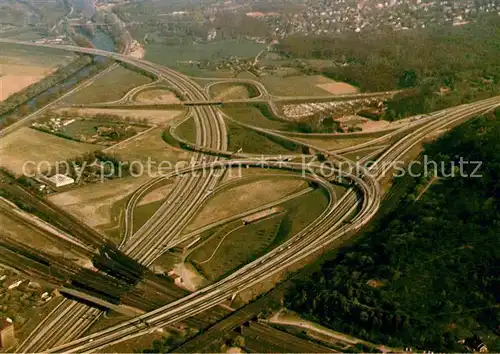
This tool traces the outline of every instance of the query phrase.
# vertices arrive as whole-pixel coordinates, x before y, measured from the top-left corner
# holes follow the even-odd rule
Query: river
[[[53,87],[51,87],[23,104],[1,115],[0,116],[0,126],[4,123],[9,116],[18,116],[21,107],[27,105],[31,112],[37,104],[37,100],[43,101],[48,96],[52,94],[57,90]],[[115,51],[116,46],[111,36],[98,27],[94,32],[92,37],[89,38],[95,48],[108,51]],[[85,78],[89,76],[89,67],[85,67],[72,75],[62,82],[59,83],[57,89],[61,92],[66,92],[70,90]],[[107,59],[96,55],[93,59],[96,64]]]
[[[102,50],[109,51],[115,51],[116,46],[115,43],[111,37],[111,36],[101,29],[97,28],[94,32],[93,37],[89,38],[95,48]]]

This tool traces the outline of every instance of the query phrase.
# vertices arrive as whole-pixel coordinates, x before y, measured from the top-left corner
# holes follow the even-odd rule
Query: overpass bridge
[[[137,308],[121,304],[114,304],[101,298],[88,294],[78,290],[66,287],[61,287],[59,290],[60,293],[66,295],[67,297],[76,299],[84,302],[85,303],[89,303],[100,308],[105,308],[129,317],[133,317],[141,315],[145,313],[144,311]]]
[[[203,101],[185,101],[182,103],[186,106],[214,106],[212,105],[218,106],[222,105],[224,102],[221,100],[207,100]]]

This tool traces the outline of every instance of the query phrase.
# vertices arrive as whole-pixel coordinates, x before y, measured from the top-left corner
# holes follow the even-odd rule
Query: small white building
[[[44,177],[45,180],[50,184],[55,187],[60,187],[69,185],[74,183],[75,182],[73,178],[67,176],[62,174],[56,174],[51,177]]]

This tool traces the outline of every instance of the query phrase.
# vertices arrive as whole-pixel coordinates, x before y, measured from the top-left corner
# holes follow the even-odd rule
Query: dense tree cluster
[[[429,112],[433,110],[497,94],[500,90],[500,18],[486,16],[475,23],[459,27],[444,27],[406,31],[393,31],[389,29],[380,33],[355,33],[336,36],[292,36],[283,40],[279,47],[280,53],[291,58],[328,60],[321,69],[315,69],[303,62],[303,70],[307,73],[321,73],[336,80],[344,81],[356,85],[363,91],[381,91],[401,89],[411,89],[410,91],[396,97],[389,102],[386,118],[390,120],[410,115]]]
[[[427,147],[425,152],[429,159],[443,163],[443,169],[438,165],[438,176],[449,175],[455,162],[455,173],[459,168],[460,156],[466,161],[482,161],[481,178],[441,177],[417,200],[414,195],[422,191],[421,179],[415,180],[416,188],[398,209],[378,220],[372,230],[363,235],[355,245],[340,252],[336,259],[325,262],[317,273],[308,280],[297,282],[287,296],[287,303],[291,308],[328,326],[373,341],[401,347],[409,346],[442,351],[463,351],[457,340],[476,333],[490,333],[489,339],[484,338],[491,351],[500,351],[500,337],[491,334],[500,323],[500,249],[498,236],[500,232],[500,154],[500,110],[457,128]],[[464,174],[470,175],[476,165],[463,165]]]
[[[139,172],[136,165],[130,165],[128,161],[123,161],[117,156],[112,154],[108,154],[102,151],[93,151],[62,162],[53,167],[47,175],[52,175],[57,173],[66,175],[72,178],[79,184],[88,183],[97,183],[112,179],[124,177]]]
[[[429,79],[438,79],[445,85],[453,87],[464,73],[481,74],[498,78],[500,61],[498,43],[500,39],[500,20],[496,17],[486,18],[481,22],[460,27],[424,29],[412,31],[395,31],[389,30],[379,33],[346,34],[341,36],[291,36],[281,41],[279,48],[282,54],[295,58],[326,59],[331,60],[337,65],[325,70],[326,74],[352,83],[367,91],[377,91],[413,87]]]
[[[322,112],[319,112],[304,118],[300,120],[289,123],[291,129],[303,133],[326,133],[343,132],[340,123],[334,119],[331,115],[326,114]]]

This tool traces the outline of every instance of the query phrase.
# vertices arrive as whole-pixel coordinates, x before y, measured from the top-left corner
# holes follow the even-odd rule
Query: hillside
[[[500,249],[499,245],[500,223],[500,203],[498,197],[500,193],[500,119],[500,109],[495,113],[491,113],[457,128],[427,147],[425,151],[430,160],[444,163],[446,175],[450,172],[450,163],[454,160],[457,173],[460,156],[466,161],[481,161],[480,178],[440,176],[428,189],[417,180],[414,188],[397,210],[384,217],[351,248],[342,250],[337,258],[323,263],[320,271],[308,280],[298,281],[287,297],[288,306],[306,316],[332,328],[359,336],[365,339],[398,347],[410,347],[440,351],[465,351],[456,341],[478,334],[492,352],[500,352],[500,336],[493,332],[500,323]],[[472,163],[463,168],[470,176],[476,165]],[[422,191],[426,192],[417,200]]]

